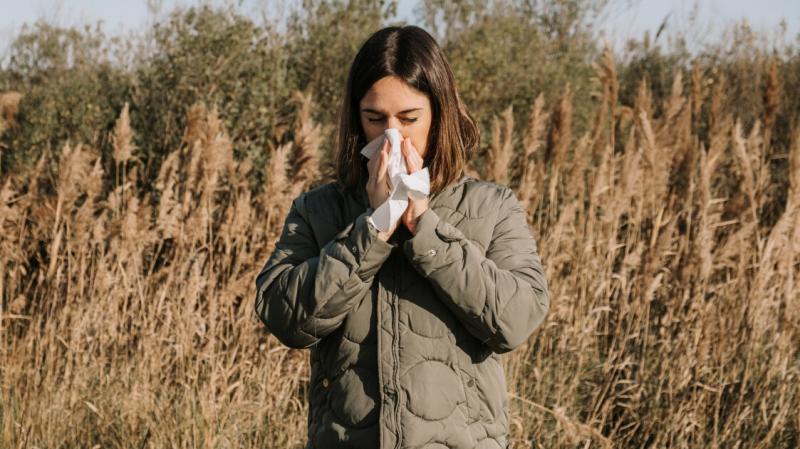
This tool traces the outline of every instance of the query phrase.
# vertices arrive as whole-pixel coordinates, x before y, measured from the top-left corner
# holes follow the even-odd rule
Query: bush
[[[67,141],[84,143],[104,151],[109,151],[108,131],[113,127],[114,120],[131,92],[132,80],[131,74],[113,64],[106,58],[110,46],[101,30],[86,27],[82,30],[56,27],[43,22],[37,22],[31,28],[25,27],[12,44],[9,65],[3,72],[9,88],[23,93],[16,118],[17,124],[6,131],[0,143],[4,149],[0,163],[5,171],[19,165],[28,165],[37,159],[42,151],[58,149]]]

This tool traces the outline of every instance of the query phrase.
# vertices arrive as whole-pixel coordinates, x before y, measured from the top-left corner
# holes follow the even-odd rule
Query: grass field
[[[791,448],[800,445],[800,130],[795,123],[789,148],[773,146],[777,107],[783,94],[774,71],[756,122],[748,127],[722,106],[729,95],[725,80],[711,80],[698,71],[685,79],[677,71],[667,100],[656,103],[644,82],[630,105],[621,104],[614,57],[607,51],[596,63],[597,99],[590,130],[577,136],[573,129],[574,94],[566,84],[558,101],[535,100],[527,123],[515,123],[510,109],[495,118],[484,166],[469,169],[480,178],[513,186],[528,211],[551,288],[551,310],[546,321],[524,346],[504,356],[511,406],[511,434],[514,448]],[[293,123],[294,141],[270,149],[267,166],[234,157],[232,140],[219,118],[227,112],[200,104],[190,107],[180,146],[165,158],[152,189],[137,189],[141,169],[127,107],[121,111],[113,131],[113,171],[104,168],[95,149],[72,141],[53,153],[45,152],[32,171],[4,174],[0,192],[0,448],[90,448],[301,448],[305,434],[308,352],[285,348],[264,330],[254,312],[254,280],[280,232],[291,199],[301,191],[329,180],[320,149],[323,127],[312,120],[313,99],[297,94],[301,112]],[[263,170],[267,182],[256,191],[248,187],[248,177]]]

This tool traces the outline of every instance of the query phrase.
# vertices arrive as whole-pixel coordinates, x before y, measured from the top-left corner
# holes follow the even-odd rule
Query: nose
[[[387,122],[386,128],[383,130],[390,128],[395,128],[399,130],[401,130],[403,125],[402,124],[402,123],[398,118],[394,117],[390,117],[391,118],[388,118],[386,124]]]

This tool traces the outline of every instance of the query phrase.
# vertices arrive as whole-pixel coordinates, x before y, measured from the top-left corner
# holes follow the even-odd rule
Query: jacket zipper
[[[396,289],[399,282],[399,274],[395,278],[394,286],[392,286],[393,306],[394,311],[393,316],[394,335],[393,344],[394,349],[393,353],[395,361],[394,365],[395,401],[395,423],[397,431],[397,438],[395,448],[400,449],[402,438],[400,420],[400,401],[401,393],[399,389],[400,382],[399,377],[399,365],[400,361],[399,354],[399,297],[397,294]],[[396,273],[400,273],[397,269]]]

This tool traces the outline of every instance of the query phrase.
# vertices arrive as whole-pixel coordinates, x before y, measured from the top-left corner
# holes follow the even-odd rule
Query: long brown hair
[[[365,184],[368,178],[367,158],[359,153],[367,142],[360,120],[359,109],[360,101],[375,82],[386,76],[396,76],[417,90],[427,94],[432,108],[432,120],[427,141],[428,145],[423,164],[429,169],[431,180],[431,194],[438,193],[442,188],[459,179],[473,151],[479,143],[480,133],[475,121],[463,103],[456,89],[453,73],[443,52],[432,36],[420,27],[410,25],[402,27],[392,26],[381,29],[370,36],[360,48],[351,66],[347,80],[346,88],[340,108],[340,117],[336,143],[335,166],[337,181],[350,188]]]

